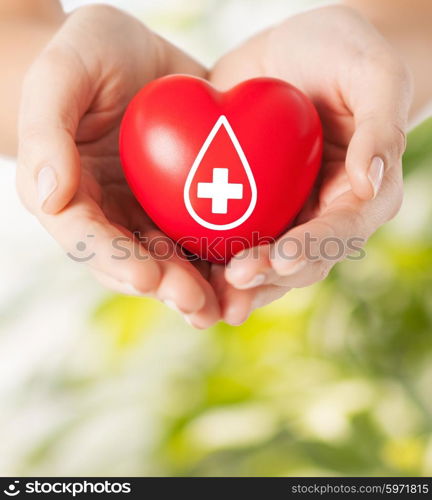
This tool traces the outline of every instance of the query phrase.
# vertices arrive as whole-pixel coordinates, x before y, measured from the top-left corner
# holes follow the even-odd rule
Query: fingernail
[[[196,329],[203,329],[202,327],[193,322],[191,316],[193,315],[187,314],[183,314],[183,317],[187,324]]]
[[[225,322],[231,326],[240,326],[246,322],[249,316],[249,314],[247,317],[240,319],[237,318],[231,319],[229,317],[225,319]]]
[[[127,295],[140,296],[144,296],[145,294],[137,289],[135,286],[129,283],[123,282],[119,282],[120,285],[123,289],[125,294]]]
[[[173,300],[169,299],[166,299],[162,301],[166,306],[173,310],[177,312],[181,312],[177,305]]]
[[[118,280],[108,275],[106,275],[107,279],[109,279],[114,289],[121,293],[125,295],[138,296],[145,296],[145,294],[137,289],[135,286],[130,283]]]
[[[245,322],[249,318],[250,310],[246,311],[241,307],[239,307],[235,304],[230,304],[224,312],[223,317],[224,322],[232,326],[239,326]]]
[[[375,198],[380,188],[382,182],[384,171],[384,162],[382,158],[376,156],[372,160],[369,169],[368,173],[368,177],[372,185],[374,193],[374,198]]]
[[[140,296],[142,297],[146,295],[145,293],[137,289],[131,282],[123,281],[115,277],[108,274],[104,274],[106,279],[119,293],[126,295],[135,296]]]
[[[57,187],[57,180],[55,172],[53,168],[49,166],[42,168],[39,172],[37,178],[38,202],[41,208],[47,200]]]
[[[248,289],[253,288],[259,286],[263,284],[266,278],[265,274],[261,273],[255,276],[248,282],[244,284],[236,284],[235,287],[239,289]]]
[[[195,325],[193,325],[191,320],[189,316],[185,314],[184,316],[183,314],[183,317],[187,324],[188,324],[193,327]]]
[[[112,289],[117,292],[126,295],[138,296],[143,297],[148,296],[148,294],[144,292],[137,289],[133,284],[128,281],[123,281],[115,276],[104,272],[95,270],[95,274],[99,279],[102,285]]]

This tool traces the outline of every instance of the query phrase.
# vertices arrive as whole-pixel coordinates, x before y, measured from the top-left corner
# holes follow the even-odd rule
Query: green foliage
[[[414,129],[410,134],[409,139],[409,146],[404,156],[404,165],[406,170],[410,173],[417,169],[428,168],[430,167],[430,163],[432,156],[431,150],[432,132],[432,118],[430,118]]]
[[[216,475],[415,475],[432,474],[432,265],[432,240],[428,227],[417,224],[415,231],[402,217],[377,233],[368,244],[366,259],[357,262],[347,261],[337,266],[326,281],[307,289],[292,291],[283,299],[254,313],[245,325],[235,328],[220,323],[210,331],[195,334],[204,337],[176,378],[171,390],[165,397],[179,403],[162,412],[160,437],[154,444],[151,459],[158,474],[211,476]],[[114,298],[100,308],[97,315],[99,323],[129,343],[144,334],[153,306],[127,298]],[[412,132],[404,162],[407,180],[407,200],[415,203],[417,185],[432,182],[432,120]],[[179,345],[187,331],[178,320],[176,334]],[[431,212],[431,202],[421,209]]]
[[[176,475],[180,476],[387,475],[432,475],[432,230],[432,199],[429,193],[432,179],[432,121],[415,130],[409,137],[409,146],[405,158],[406,188],[405,206],[396,220],[382,228],[367,244],[365,259],[338,264],[326,280],[314,286],[289,292],[284,298],[253,313],[245,324],[236,328],[220,323],[208,331],[198,332],[188,327],[180,316],[152,299],[109,295],[93,311],[87,326],[83,325],[77,335],[63,339],[63,350],[57,348],[55,335],[49,340],[55,345],[38,368],[30,367],[28,379],[19,383],[7,411],[16,416],[25,447],[10,446],[8,458],[12,475]]]

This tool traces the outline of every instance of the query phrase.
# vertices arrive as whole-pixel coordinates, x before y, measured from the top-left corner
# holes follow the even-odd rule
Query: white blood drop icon
[[[202,146],[188,174],[184,187],[184,203],[189,213],[194,220],[204,227],[215,230],[228,230],[239,226],[249,218],[255,208],[257,200],[257,187],[252,171],[242,148],[226,116],[222,114],[216,122]],[[211,167],[212,178],[205,182],[193,182],[204,157],[222,126],[224,127],[239,159],[246,175],[242,177],[249,186],[236,181],[231,181],[230,170],[219,163]],[[250,194],[249,203],[241,215],[233,221],[220,224],[206,220],[195,211],[191,198],[196,199],[208,199],[211,203],[211,215],[229,215],[231,200],[243,200],[247,187]],[[196,190],[191,197],[191,188]]]

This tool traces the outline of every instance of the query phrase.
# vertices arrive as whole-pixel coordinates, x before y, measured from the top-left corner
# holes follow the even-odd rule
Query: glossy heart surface
[[[295,87],[283,81],[271,78],[258,78],[245,81],[226,92],[219,92],[205,80],[185,75],[172,75],[152,81],[133,98],[124,115],[120,132],[120,156],[126,179],[145,212],[164,233],[192,253],[212,262],[223,263],[243,249],[272,241],[291,225],[309,196],[319,171],[322,153],[322,129],[318,115],[311,101]]]

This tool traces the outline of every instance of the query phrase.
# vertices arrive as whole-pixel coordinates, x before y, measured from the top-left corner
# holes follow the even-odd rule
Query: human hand
[[[371,25],[352,9],[340,6],[330,6],[306,12],[288,19],[280,25],[263,32],[221,58],[212,71],[210,79],[222,91],[246,79],[261,76],[277,77],[295,85],[311,98],[319,113],[324,128],[324,144],[323,163],[317,187],[293,227],[274,245],[265,245],[254,251],[242,252],[231,260],[225,271],[215,268],[214,275],[222,305],[222,317],[233,325],[243,322],[252,310],[280,297],[292,288],[307,286],[326,277],[333,264],[347,255],[350,240],[357,239],[356,247],[399,211],[402,200],[402,178],[401,157],[405,147],[405,133],[411,97],[411,84],[409,74],[397,55],[386,41]],[[321,248],[326,241],[343,243],[344,251],[332,259],[324,258]],[[337,255],[333,252],[326,247],[326,254]]]
[[[108,6],[92,6],[79,9],[71,14],[29,70],[24,82],[20,115],[17,185],[19,193],[25,205],[68,253],[83,261],[88,259],[81,252],[91,240],[89,267],[102,284],[122,293],[154,296],[183,313],[198,327],[208,327],[219,318],[219,306],[215,293],[206,278],[209,271],[208,265],[201,263],[195,266],[186,260],[174,256],[168,260],[159,260],[132,234],[138,231],[142,239],[163,236],[147,217],[129,189],[122,174],[118,152],[118,134],[121,117],[129,101],[139,89],[151,80],[170,73],[187,73],[205,77],[204,68],[149,30],[134,18]],[[129,254],[129,258],[113,259],[113,241],[121,237],[122,255]]]

